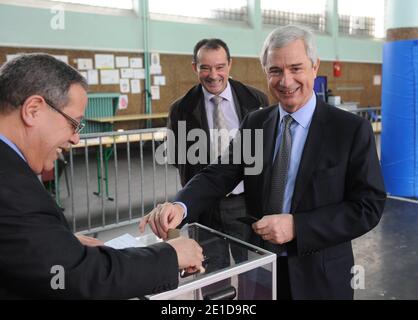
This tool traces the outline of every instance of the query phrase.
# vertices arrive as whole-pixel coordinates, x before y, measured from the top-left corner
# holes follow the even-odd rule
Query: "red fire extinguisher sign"
[[[342,66],[340,62],[338,61],[334,61],[333,64],[333,73],[334,77],[340,77],[342,74]]]

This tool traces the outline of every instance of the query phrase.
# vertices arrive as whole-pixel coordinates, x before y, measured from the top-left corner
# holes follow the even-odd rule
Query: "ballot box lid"
[[[271,280],[275,286],[276,254],[260,248],[242,240],[215,230],[197,223],[192,223],[184,226],[180,231],[180,235],[184,237],[196,240],[203,249],[205,260],[203,264],[204,272],[189,275],[179,272],[179,285],[177,289],[147,296],[148,299],[171,299],[185,292],[189,292],[252,270],[259,268],[267,268],[271,273]],[[147,240],[150,244],[154,241],[158,241],[157,237],[151,238],[148,236]],[[243,234],[252,234],[250,232]],[[243,225],[244,229],[247,226]]]

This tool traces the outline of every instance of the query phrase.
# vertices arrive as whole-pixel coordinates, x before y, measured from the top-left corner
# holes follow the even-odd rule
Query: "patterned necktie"
[[[228,127],[222,110],[220,105],[223,99],[222,97],[218,96],[213,96],[210,100],[214,103],[215,107],[213,114],[213,125],[214,129],[220,130],[224,129],[228,129]],[[216,156],[219,156],[222,152],[222,151],[226,149],[229,144],[229,134],[227,137],[225,130],[223,131],[218,131],[216,136],[214,137],[217,137],[217,145]]]
[[[282,213],[285,188],[287,179],[287,175],[289,167],[291,151],[292,141],[291,133],[290,128],[293,119],[290,115],[286,115],[283,119],[284,130],[283,131],[278,152],[273,163],[271,183],[270,191],[270,195],[268,205],[268,213],[275,214]]]

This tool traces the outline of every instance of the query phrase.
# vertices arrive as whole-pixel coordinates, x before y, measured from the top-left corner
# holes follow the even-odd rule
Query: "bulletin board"
[[[6,63],[6,56],[21,53],[28,53],[43,52],[58,56],[64,56],[68,57],[68,63],[76,69],[78,68],[77,59],[93,59],[93,67],[94,69],[95,54],[111,54],[117,57],[122,56],[130,58],[135,58],[139,57],[143,59],[143,53],[124,52],[92,51],[74,50],[56,49],[32,48],[0,47],[0,64]],[[145,113],[145,107],[144,80],[140,80],[142,93],[136,94],[128,93],[128,108],[124,110],[117,110],[116,114],[120,115],[129,114]],[[121,95],[126,93],[120,93],[120,84],[109,84],[103,85],[100,81],[100,71],[99,73],[99,84],[89,85],[89,92],[114,92],[122,94]]]
[[[342,62],[342,76],[337,78],[332,75],[332,62],[321,62],[318,75],[328,76],[328,88],[332,90],[334,95],[340,95],[343,101],[358,102],[360,106],[381,106],[381,85],[374,83],[375,77],[381,75],[381,64],[361,63],[349,63]],[[172,103],[187,92],[190,88],[198,83],[197,77],[194,73],[191,65],[192,55],[160,54],[161,75],[165,76],[165,84],[159,86],[159,100],[152,100],[152,112],[167,112]],[[44,52],[56,55],[63,55],[68,57],[68,63],[74,67],[78,68],[77,59],[93,59],[93,65],[96,54],[110,54],[116,57],[143,58],[143,53],[99,51],[31,48],[0,47],[0,65],[6,61],[6,55],[33,52]],[[230,77],[268,93],[266,77],[262,69],[258,58],[240,57],[232,57],[232,67]],[[145,113],[145,80],[140,80],[142,93],[137,94],[127,93],[129,103],[127,109],[116,111],[117,115]],[[100,84],[89,86],[89,92],[120,92],[121,88],[119,84],[106,85]],[[117,123],[116,128],[133,129],[145,127],[145,123],[133,122]],[[156,127],[166,125],[166,120],[153,120],[152,125]],[[151,85],[154,85],[154,75],[151,75]],[[273,97],[269,95],[271,103],[275,102]]]

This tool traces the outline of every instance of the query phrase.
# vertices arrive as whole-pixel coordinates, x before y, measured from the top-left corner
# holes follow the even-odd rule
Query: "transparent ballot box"
[[[267,300],[276,299],[276,254],[270,252],[197,223],[193,223],[183,227],[180,232],[181,236],[195,239],[203,249],[205,260],[203,264],[205,270],[201,273],[189,274],[179,271],[179,285],[177,289],[147,296],[146,299],[177,300]],[[152,242],[148,236],[148,245]]]

